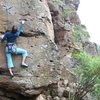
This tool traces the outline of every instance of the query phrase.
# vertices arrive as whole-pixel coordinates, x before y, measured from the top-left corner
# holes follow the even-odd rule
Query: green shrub
[[[62,4],[62,1],[64,0],[53,0],[53,2],[57,5],[58,5]]]
[[[72,14],[73,11],[71,7],[67,5],[62,12],[61,15],[64,19],[70,18]]]
[[[73,53],[73,56],[77,61],[76,67],[77,66],[75,69],[75,73],[77,74],[78,80],[78,82],[81,86],[83,90],[84,88],[84,91],[88,93],[89,92],[91,92],[93,96],[95,96],[97,100],[100,100],[100,57],[98,56],[95,57],[88,54],[84,52],[80,52],[78,51],[77,53],[77,51]],[[83,95],[82,93],[81,95]]]
[[[72,27],[73,39],[74,42],[80,42],[84,41],[89,38],[89,33],[84,29],[80,26],[78,25],[79,26],[76,25]]]

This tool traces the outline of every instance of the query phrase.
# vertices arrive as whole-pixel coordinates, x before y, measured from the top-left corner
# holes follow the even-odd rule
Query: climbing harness
[[[14,43],[9,43],[6,45],[8,49],[8,53],[13,53]]]

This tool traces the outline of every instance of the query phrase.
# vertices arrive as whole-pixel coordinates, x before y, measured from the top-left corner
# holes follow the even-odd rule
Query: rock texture
[[[85,42],[83,45],[84,51],[85,51],[91,55],[96,56],[98,55],[98,49],[96,49],[97,47],[96,43]]]
[[[9,0],[11,1],[5,0],[1,0],[0,3],[0,7],[1,7],[0,11],[0,15],[2,19],[0,23],[1,27],[2,30],[0,30],[1,32],[3,31],[4,33],[5,29],[8,29],[9,30],[15,22],[20,22],[18,21],[22,19],[26,20],[25,29],[24,28],[24,33],[26,33],[26,35],[31,36],[35,34],[39,35],[40,34],[44,34],[48,36],[48,38],[50,38],[53,42],[54,36],[54,32],[52,22],[51,15],[46,1],[44,0],[43,1],[39,0],[27,0],[29,1],[21,0],[16,0],[18,1],[14,0],[15,1]]]
[[[74,92],[72,88],[74,83],[76,79],[75,75],[71,72],[71,68],[74,66],[74,62],[71,56],[71,54],[75,48],[76,49],[79,44],[81,48],[87,51],[91,50],[91,54],[92,52],[93,56],[96,52],[95,47],[93,47],[94,53],[86,43],[85,45],[85,40],[87,40],[87,38],[85,39],[81,36],[80,42],[76,41],[73,41],[73,30],[76,32],[73,27],[81,27],[81,23],[79,18],[77,14],[78,4],[79,6],[79,0],[57,0],[61,2],[56,2],[56,0],[0,0],[0,34],[5,34],[3,33],[7,30],[11,30],[11,28],[14,23],[18,23],[23,18],[26,22],[24,26],[23,34],[22,34],[20,38],[18,38],[16,42],[17,46],[23,48],[27,50],[29,55],[26,62],[27,62],[29,66],[26,70],[20,67],[21,61],[21,56],[19,55],[12,55],[14,64],[14,68],[13,70],[15,74],[13,78],[11,79],[9,75],[6,63],[5,53],[4,50],[5,44],[0,44],[0,100],[67,100],[68,98],[69,93],[70,93]],[[82,32],[86,32],[86,30],[82,30]]]
[[[62,65],[59,60],[59,51],[56,44],[54,42],[54,33],[51,14],[49,10],[48,4],[46,0],[38,0],[20,1],[22,0],[12,1],[10,1],[4,0],[0,1],[0,8],[1,6],[0,13],[1,17],[2,15],[2,20],[0,20],[1,29],[0,32],[2,33],[7,29],[11,29],[13,23],[20,21],[20,19],[25,19],[26,21],[24,28],[23,37],[20,37],[16,42],[18,46],[27,50],[29,55],[26,62],[30,65],[29,66],[26,70],[20,67],[21,61],[21,56],[16,55],[12,55],[13,57],[14,66],[15,66],[13,70],[15,74],[15,75],[11,80],[7,69],[5,55],[4,48],[5,44],[0,45],[0,55],[3,57],[0,57],[0,71],[1,75],[0,82],[0,91],[1,91],[0,95],[0,99],[9,100],[22,100],[22,98],[26,99],[26,98],[34,100],[35,96],[38,95],[44,91],[46,91],[45,88],[49,90],[48,87],[49,85],[52,86],[52,84],[57,84],[60,79],[65,79],[69,81],[70,82],[75,81],[75,76],[68,70],[66,66]],[[4,91],[8,91],[6,93],[6,95]]]

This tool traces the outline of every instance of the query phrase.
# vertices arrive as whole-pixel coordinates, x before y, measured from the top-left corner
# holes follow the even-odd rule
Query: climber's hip
[[[17,49],[16,44],[12,43],[11,43],[7,43],[6,46],[6,53],[16,53],[16,47]]]

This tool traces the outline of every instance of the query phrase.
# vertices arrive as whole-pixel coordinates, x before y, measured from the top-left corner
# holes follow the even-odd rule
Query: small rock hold
[[[59,100],[61,99],[57,96],[52,99],[54,100]]]

